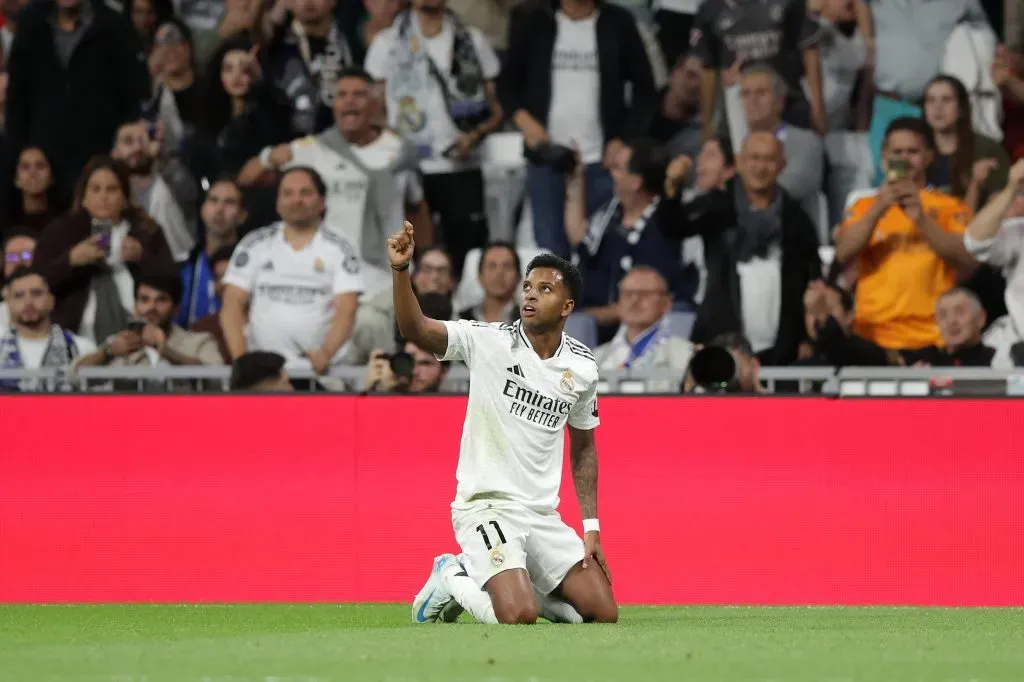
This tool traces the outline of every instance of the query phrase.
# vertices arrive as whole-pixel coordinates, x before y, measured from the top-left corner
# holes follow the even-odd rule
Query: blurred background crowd
[[[524,263],[543,250],[571,258],[584,273],[584,291],[566,330],[592,348],[603,370],[682,376],[701,348],[725,348],[736,361],[732,383],[755,392],[759,367],[956,366],[1011,368],[1024,362],[1024,5],[1012,0],[124,0],[2,0],[0,99],[0,225],[4,249],[4,285],[0,316],[0,370],[223,365],[254,351],[272,352],[288,367],[327,376],[336,367],[360,366],[364,390],[437,391],[449,369],[396,334],[384,240],[408,218],[417,228],[414,284],[425,312],[437,318],[514,322]],[[40,388],[27,378],[0,381],[6,391]]]

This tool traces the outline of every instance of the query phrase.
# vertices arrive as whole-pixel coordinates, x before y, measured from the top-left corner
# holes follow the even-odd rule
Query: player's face
[[[528,273],[522,285],[522,302],[520,308],[520,313],[524,326],[531,330],[546,331],[563,322],[571,313],[574,307],[574,301],[570,298],[568,290],[561,273],[553,268],[535,268]]]

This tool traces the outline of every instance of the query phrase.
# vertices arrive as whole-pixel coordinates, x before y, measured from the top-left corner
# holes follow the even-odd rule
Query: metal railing
[[[853,367],[836,370],[826,367],[766,367],[761,370],[760,377],[770,393],[824,394],[845,397],[868,396],[916,396],[949,394],[1000,395],[1024,395],[1024,369],[1002,370],[987,368],[939,368]],[[162,393],[223,392],[228,390],[230,366],[99,367],[80,369],[74,373],[57,369],[20,370],[0,368],[0,390],[28,392],[65,392],[69,391]],[[679,374],[602,371],[598,391],[604,394],[674,394],[679,392],[683,376]],[[310,370],[289,370],[289,377],[304,381],[309,389],[345,393],[358,393],[365,389],[366,368],[355,366],[333,367],[327,375],[318,377]],[[469,386],[469,374],[466,366],[453,365],[441,386],[444,393],[467,393]]]

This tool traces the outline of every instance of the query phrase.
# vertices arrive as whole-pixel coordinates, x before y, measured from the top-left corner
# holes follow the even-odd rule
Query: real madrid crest
[[[323,273],[325,270],[325,266],[324,262],[321,258],[317,258],[314,260],[313,267],[314,271],[318,273]]]
[[[560,386],[563,391],[569,392],[573,391],[574,386],[573,373],[568,368],[561,374]]]
[[[505,560],[503,553],[500,549],[493,549],[491,552],[491,562],[494,567],[501,567]]]

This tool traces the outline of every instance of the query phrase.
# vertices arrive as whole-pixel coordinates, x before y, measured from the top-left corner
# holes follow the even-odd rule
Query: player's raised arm
[[[413,224],[405,222],[404,229],[388,239],[388,252],[393,272],[393,291],[396,320],[403,338],[421,348],[439,356],[445,355],[448,347],[448,336],[446,326],[441,322],[424,316],[415,295],[408,270],[413,256],[415,246]]]

